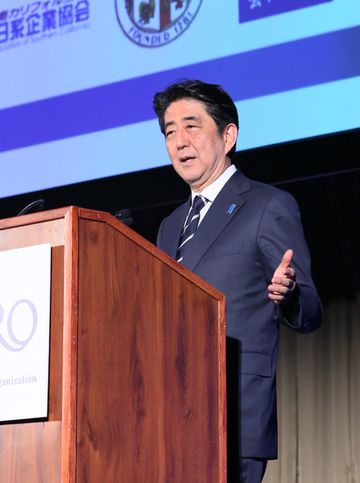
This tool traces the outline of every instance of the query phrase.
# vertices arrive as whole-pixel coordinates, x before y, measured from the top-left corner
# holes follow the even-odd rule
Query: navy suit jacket
[[[274,187],[250,180],[238,170],[229,180],[218,195],[199,226],[182,264],[224,293],[226,297],[227,368],[229,460],[240,457],[277,458],[276,389],[275,385],[279,321],[300,332],[312,331],[320,324],[321,306],[310,272],[310,257],[303,233],[298,206],[291,195]],[[296,272],[298,303],[297,310],[287,313],[286,306],[282,307],[269,300],[267,287],[285,251],[290,248],[294,250],[292,265]],[[159,230],[157,245],[175,259],[180,234],[191,203],[191,198],[168,217],[163,220]]]

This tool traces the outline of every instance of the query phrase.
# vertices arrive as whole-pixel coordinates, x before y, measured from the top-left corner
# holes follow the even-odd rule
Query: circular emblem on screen
[[[203,0],[115,0],[117,16],[120,25],[126,36],[133,42],[139,46],[153,48],[162,46],[174,40],[188,29],[195,17]]]

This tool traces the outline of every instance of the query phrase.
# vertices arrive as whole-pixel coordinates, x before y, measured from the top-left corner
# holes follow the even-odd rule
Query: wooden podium
[[[0,251],[45,243],[52,246],[52,267],[49,392],[49,410],[47,419],[0,423],[0,482],[8,483],[226,483],[225,324],[225,305],[224,296],[107,213],[71,207],[0,221]]]

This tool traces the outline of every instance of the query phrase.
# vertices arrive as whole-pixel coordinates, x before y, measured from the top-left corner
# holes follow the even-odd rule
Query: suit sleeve
[[[319,326],[321,319],[321,304],[311,274],[310,254],[304,237],[298,205],[291,195],[277,189],[268,202],[262,214],[258,229],[257,242],[261,263],[267,283],[269,283],[286,250],[290,248],[294,251],[292,265],[296,273],[297,288],[291,306],[284,304],[277,305],[278,315],[280,321],[289,327],[300,332],[308,332],[314,330]]]

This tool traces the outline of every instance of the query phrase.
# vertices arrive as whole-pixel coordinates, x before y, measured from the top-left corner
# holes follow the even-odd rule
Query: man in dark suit
[[[319,326],[321,314],[320,302],[310,274],[310,258],[303,234],[298,207],[292,196],[271,186],[250,180],[232,165],[231,159],[234,154],[238,130],[238,117],[236,108],[230,96],[219,86],[196,81],[187,81],[170,86],[154,96],[154,108],[158,116],[161,130],[165,136],[167,150],[175,170],[191,188],[190,198],[161,223],[158,235],[158,246],[226,295],[228,413],[228,458],[229,482],[256,483],[262,480],[268,459],[277,458],[276,390],[275,385],[278,338],[278,326],[280,322],[299,332],[309,332]]]

